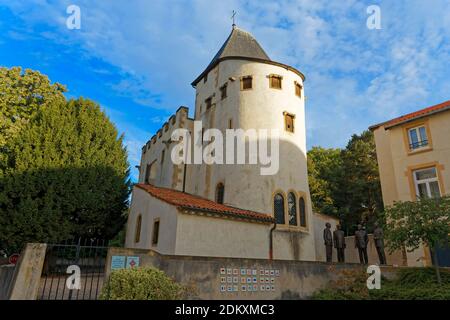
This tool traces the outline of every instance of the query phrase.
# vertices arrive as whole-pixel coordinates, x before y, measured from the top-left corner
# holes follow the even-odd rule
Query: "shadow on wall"
[[[0,248],[9,254],[20,251],[25,243],[32,242],[56,243],[74,236],[109,239],[115,236],[127,220],[124,213],[128,205],[129,193],[129,184],[126,177],[117,173],[114,169],[104,166],[95,167],[79,168],[33,169],[17,173],[4,175],[0,180]]]

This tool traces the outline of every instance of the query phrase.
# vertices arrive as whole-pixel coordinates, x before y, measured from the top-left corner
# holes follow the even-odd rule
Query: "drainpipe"
[[[185,184],[186,180],[186,170],[187,164],[185,160],[184,166],[183,179],[183,183],[182,192],[185,192],[186,182]]]
[[[275,222],[270,230],[269,237],[269,260],[273,260],[273,232],[276,228],[276,222]]]

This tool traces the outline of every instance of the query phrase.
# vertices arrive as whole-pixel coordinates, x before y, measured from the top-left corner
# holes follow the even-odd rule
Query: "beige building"
[[[429,197],[450,194],[450,100],[443,103],[420,110],[371,127],[370,128],[374,133],[376,146],[384,205],[390,205],[397,201],[411,201],[424,196]],[[431,265],[429,248],[424,248],[410,253],[406,251],[408,265]]]
[[[251,34],[234,26],[232,32],[208,66],[192,83],[196,94],[194,118],[189,118],[187,107],[181,107],[146,144],[142,149],[139,180],[133,191],[131,208],[127,226],[126,247],[153,249],[165,254],[253,258],[269,258],[291,260],[316,260],[315,229],[308,183],[306,153],[304,75],[293,67],[271,60]],[[261,175],[261,168],[267,166],[259,164],[174,164],[170,155],[177,144],[171,139],[175,129],[186,129],[195,134],[194,120],[203,122],[198,136],[203,136],[203,130],[214,128],[225,134],[226,129],[278,129],[280,133],[279,146],[279,170],[273,175]],[[248,137],[246,141],[246,160],[249,156]]]

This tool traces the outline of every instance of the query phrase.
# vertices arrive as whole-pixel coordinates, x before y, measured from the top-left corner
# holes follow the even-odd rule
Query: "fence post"
[[[40,284],[41,276],[45,258],[47,245],[46,244],[28,243],[21,255],[18,263],[16,267],[16,270],[13,282],[11,287],[10,300],[36,300]]]

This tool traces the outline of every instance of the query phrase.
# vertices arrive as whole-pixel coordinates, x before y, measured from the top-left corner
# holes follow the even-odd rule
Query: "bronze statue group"
[[[331,264],[332,258],[333,245],[336,250],[338,262],[345,263],[345,255],[346,243],[344,231],[341,229],[340,225],[336,225],[336,229],[331,233],[331,224],[326,222],[326,227],[324,230],[323,235],[326,252],[326,261]],[[362,224],[358,224],[354,237],[354,241],[355,247],[358,251],[360,262],[362,264],[368,264],[368,259],[367,248],[369,241],[368,234]],[[377,251],[380,265],[386,265],[387,263],[384,248],[384,238],[383,231],[379,224],[375,222],[374,226],[375,228],[373,234],[374,243]]]

